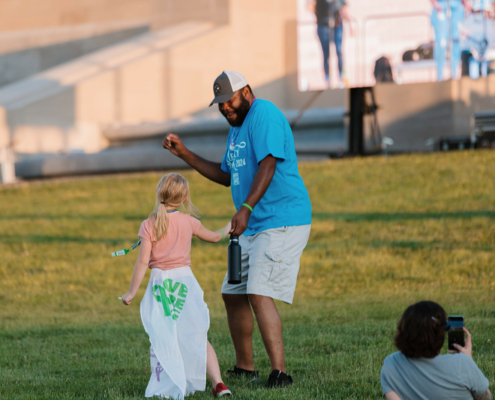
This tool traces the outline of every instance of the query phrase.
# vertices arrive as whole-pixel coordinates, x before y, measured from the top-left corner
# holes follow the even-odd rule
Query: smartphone
[[[447,324],[450,326],[450,330],[448,332],[448,349],[451,350],[458,351],[453,345],[456,343],[463,347],[465,346],[464,333],[463,329],[464,323],[464,316],[448,316]]]

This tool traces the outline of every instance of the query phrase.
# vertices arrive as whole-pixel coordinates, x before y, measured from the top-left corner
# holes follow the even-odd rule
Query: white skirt
[[[203,299],[203,292],[189,266],[168,270],[152,269],[149,283],[140,307],[142,321],[151,343],[150,353],[151,377],[145,393],[145,397],[158,397],[183,400],[185,396],[192,394],[196,391],[204,391],[206,384],[206,368],[207,334],[209,326],[209,312],[206,304]]]

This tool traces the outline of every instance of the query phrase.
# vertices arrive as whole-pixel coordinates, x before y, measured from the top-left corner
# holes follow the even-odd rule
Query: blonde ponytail
[[[169,220],[168,213],[164,204],[159,204],[156,213],[154,224],[154,230],[157,241],[161,239],[166,233],[168,229],[169,224]]]
[[[187,180],[179,174],[171,173],[162,177],[159,182],[156,189],[156,198],[155,209],[149,216],[153,223],[156,241],[160,240],[167,233],[169,225],[169,218],[166,207],[178,208],[183,207],[186,212],[192,215],[197,216],[200,212],[191,201],[189,187]]]

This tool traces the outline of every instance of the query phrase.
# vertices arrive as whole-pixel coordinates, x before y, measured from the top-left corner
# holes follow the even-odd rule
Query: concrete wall
[[[146,19],[136,21],[127,21],[115,23],[89,24],[75,26],[39,29],[35,30],[0,33],[0,86],[14,82],[95,51],[107,47],[148,31],[150,23]]]
[[[489,75],[487,79],[472,80],[466,77],[458,81],[450,81],[409,85],[382,84],[375,87],[377,102],[381,108],[378,113],[383,135],[393,138],[396,144],[390,150],[401,151],[415,151],[429,149],[424,143],[426,139],[470,134],[470,117],[473,112],[483,110],[495,110],[495,75]]]
[[[155,30],[160,29],[189,20],[196,21],[210,22],[219,25],[227,24],[229,17],[229,0],[190,0],[186,1],[168,0],[151,0],[151,13],[152,26]]]
[[[452,86],[453,113],[454,129],[454,134],[462,134],[470,128],[470,116],[474,111],[491,110],[495,110],[495,75],[489,75],[488,79],[482,79],[473,81],[468,78],[464,78],[458,82],[454,82]]]
[[[443,82],[408,85],[385,84],[377,85],[375,89],[376,100],[379,107],[378,116],[383,136],[390,137],[394,140],[394,145],[389,149],[397,151],[415,151],[428,149],[424,143],[426,139],[444,136],[450,136],[454,134],[453,107],[451,91],[453,85],[448,81]]]
[[[0,32],[8,32],[85,24],[144,19],[149,19],[152,11],[152,0],[80,0],[76,1],[60,0],[0,0]]]
[[[124,40],[153,28],[157,29],[190,20],[209,21],[216,23],[227,23],[228,15],[228,0],[190,0],[186,2],[173,0],[84,0],[78,1],[56,0],[0,0],[0,86],[14,82],[52,67]]]
[[[147,31],[151,28],[152,0],[82,0],[78,1],[56,0],[0,0],[0,87],[45,70],[52,67]]]
[[[191,20],[212,22],[216,24],[224,24],[228,22],[228,16],[229,0],[90,0],[80,0],[76,1],[64,0],[0,0],[0,33],[18,31],[90,24],[97,24],[120,21],[147,20],[152,21],[153,29],[160,29],[175,24]],[[293,0],[285,0],[288,5]]]

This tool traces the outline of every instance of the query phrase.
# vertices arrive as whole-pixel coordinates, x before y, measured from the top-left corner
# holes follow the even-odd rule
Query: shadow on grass
[[[53,215],[45,214],[11,214],[7,215],[0,215],[0,220],[57,220],[61,219],[68,220],[101,220],[105,221],[110,220],[128,220],[132,221],[137,220],[142,221],[148,218],[148,215],[127,215],[123,214],[115,215],[73,215],[75,214],[69,215],[57,214]]]
[[[83,237],[61,236],[39,235],[0,235],[0,242],[9,244],[18,243],[84,243],[115,244],[126,243],[130,242],[135,241],[135,238],[131,239],[119,238],[108,239],[104,238],[87,238]]]
[[[373,221],[396,221],[417,220],[440,219],[469,219],[482,217],[495,219],[495,211],[487,210],[479,211],[440,212],[414,213],[382,213],[378,212],[364,213],[313,213],[313,220],[328,220],[352,222]],[[11,215],[0,215],[0,220],[10,220],[25,219],[29,220],[44,219],[55,220],[59,219],[86,220],[119,220],[142,221],[148,218],[148,215],[64,215],[51,215],[25,214]],[[223,215],[219,216],[202,216],[201,220],[224,220],[232,218],[233,215]]]
[[[128,238],[90,238],[86,237],[64,236],[38,235],[32,234],[34,235],[0,235],[0,242],[6,244],[31,243],[41,244],[46,243],[68,243],[91,244],[123,245],[129,247],[133,245],[136,241],[136,237]],[[193,247],[199,246],[215,246],[215,243],[204,242],[197,238],[193,237],[192,242]]]
[[[457,243],[445,242],[434,240],[436,241],[379,241],[368,243],[367,245],[372,247],[379,248],[406,249],[404,250],[421,250],[425,249],[432,250],[458,250],[460,249],[474,251],[489,251],[487,252],[495,251],[495,247],[489,246],[473,246],[469,243]],[[310,243],[306,246],[305,250],[316,249],[325,249],[329,250],[333,247],[327,242],[320,242],[318,243]]]
[[[416,213],[313,213],[313,219],[318,220],[330,220],[351,222],[376,221],[396,221],[417,220],[440,219],[469,219],[483,217],[495,219],[495,211],[471,211],[449,212]]]
[[[142,335],[143,329],[141,325],[135,326],[128,326],[116,324],[112,326],[106,326],[102,327],[97,324],[94,326],[82,326],[75,324],[72,326],[61,326],[57,323],[52,326],[38,327],[23,329],[16,329],[5,331],[0,331],[0,338],[7,340],[21,340],[28,337],[34,339],[53,339],[63,337],[67,338],[77,336],[83,337],[94,345],[103,338],[110,341],[114,341],[117,336],[124,334],[129,336],[136,335]],[[95,334],[98,337],[95,339]]]
[[[388,247],[398,249],[418,250],[425,249],[451,250],[460,249],[475,251],[494,251],[495,248],[488,246],[471,246],[464,244],[436,241],[380,241],[376,242],[370,243],[371,247]]]

